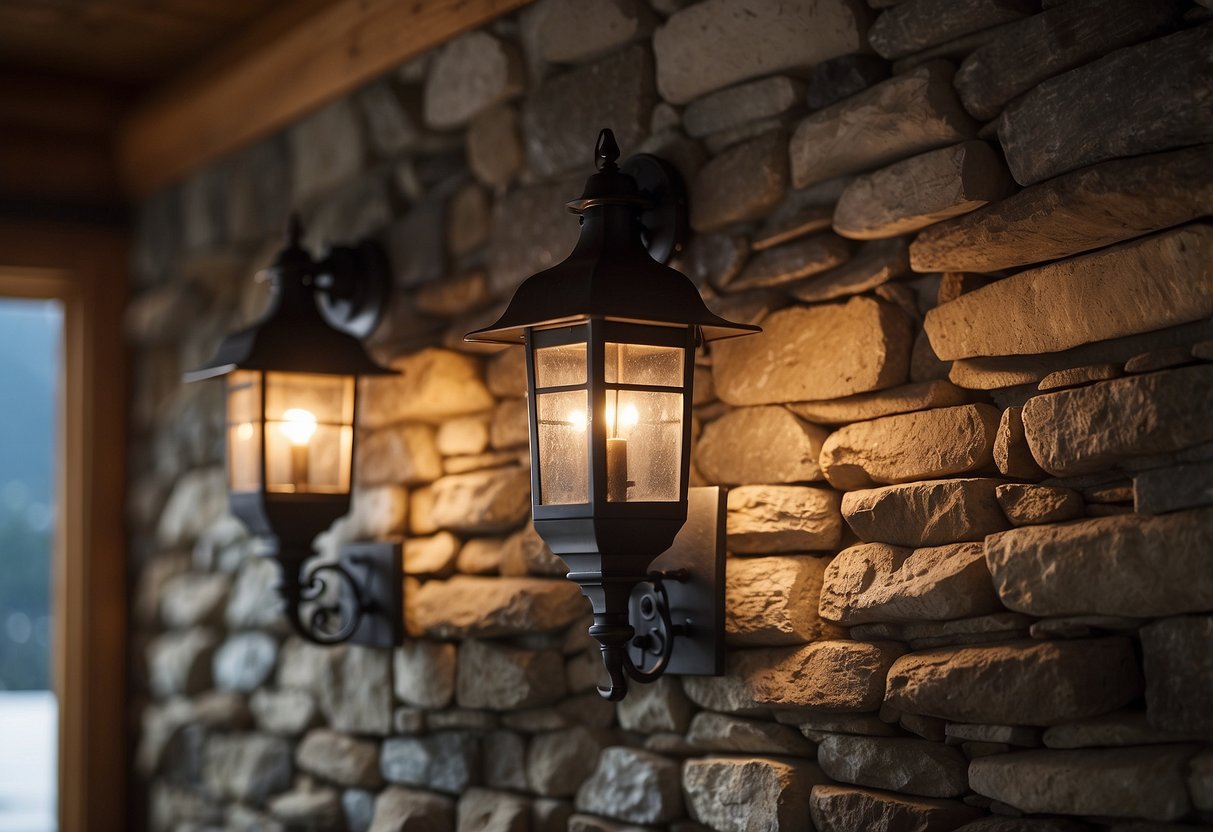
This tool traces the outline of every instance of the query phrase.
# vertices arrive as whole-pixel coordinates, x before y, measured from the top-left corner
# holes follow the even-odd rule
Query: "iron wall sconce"
[[[349,510],[355,463],[359,376],[391,374],[368,355],[359,339],[370,333],[381,317],[391,285],[384,252],[370,241],[351,247],[335,247],[319,262],[302,248],[300,221],[292,218],[288,242],[267,271],[273,294],[268,312],[252,327],[225,336],[209,366],[187,374],[187,382],[225,376],[227,473],[231,510],[254,535],[268,540],[283,572],[279,588],[291,626],[304,638],[323,645],[348,641],[379,646],[399,644],[403,637],[401,550],[398,543],[355,543],[342,548],[338,562],[324,562],[305,570],[314,537]]]
[[[680,177],[668,163],[653,155],[637,155],[618,166],[619,149],[610,129],[601,131],[595,150],[597,173],[588,178],[583,195],[567,206],[581,221],[580,239],[567,260],[524,281],[497,323],[466,336],[469,341],[524,345],[528,379],[533,521],[537,531],[566,564],[592,605],[595,622],[588,632],[599,641],[611,685],[598,691],[613,702],[626,696],[628,679],[650,683],[664,672],[719,674],[723,647],[723,493],[718,489],[699,490],[691,501],[688,487],[694,353],[701,342],[761,331],[755,326],[730,322],[710,312],[689,278],[665,264],[683,242],[686,226],[686,197]],[[660,569],[649,569],[669,549],[688,520],[688,503],[703,511]]]

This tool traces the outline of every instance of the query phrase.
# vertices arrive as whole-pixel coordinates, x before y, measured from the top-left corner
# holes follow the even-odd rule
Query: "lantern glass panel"
[[[605,346],[605,383],[632,384],[681,388],[683,383],[684,350],[679,347],[607,342]]]
[[[583,504],[588,502],[588,450],[589,434],[587,418],[587,405],[588,395],[585,389],[551,393],[538,393],[537,398],[537,426],[540,473],[540,502],[545,505]]]
[[[607,500],[613,502],[665,502],[680,500],[681,486],[684,397],[682,392],[659,392],[607,389],[606,395],[607,455]]]
[[[345,493],[349,491],[352,460],[355,381],[353,376],[266,372],[265,397],[266,486],[269,491],[288,493]]]
[[[537,348],[535,352],[536,387],[543,388],[585,384],[587,379],[587,343],[581,342]]]
[[[261,373],[256,371],[236,371],[227,376],[227,407],[228,481],[229,489],[234,492],[259,492],[261,485]]]

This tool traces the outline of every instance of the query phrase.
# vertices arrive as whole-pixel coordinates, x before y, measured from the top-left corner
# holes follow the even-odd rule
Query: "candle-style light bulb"
[[[296,491],[309,491],[309,444],[317,428],[316,416],[311,412],[301,408],[291,408],[284,411],[280,429],[291,445],[291,479]]]

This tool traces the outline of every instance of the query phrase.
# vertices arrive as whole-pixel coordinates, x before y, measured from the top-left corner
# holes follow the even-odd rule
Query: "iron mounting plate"
[[[725,634],[724,596],[726,551],[725,522],[727,489],[717,486],[689,488],[687,521],[668,550],[654,560],[650,569],[662,572],[688,570],[689,576],[686,581],[664,580],[670,603],[670,615],[673,625],[684,629],[677,633],[666,673],[681,675],[720,675],[724,672]],[[645,595],[654,593],[653,583],[643,582],[633,590],[629,603],[629,618],[639,636],[651,635],[658,625],[641,613],[641,602]],[[629,654],[634,664],[642,669],[652,664],[653,655],[645,649],[632,644]]]
[[[402,645],[404,637],[402,547],[399,542],[352,542],[341,547],[339,558],[341,564],[359,584],[359,590],[367,607],[358,626],[350,637],[348,642],[367,646],[387,648]]]

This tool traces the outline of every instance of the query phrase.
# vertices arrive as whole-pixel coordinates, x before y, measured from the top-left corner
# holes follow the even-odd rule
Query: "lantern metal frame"
[[[465,337],[471,341],[525,346],[532,467],[532,513],[536,531],[569,567],[568,578],[578,583],[591,604],[594,622],[588,633],[598,640],[610,683],[598,692],[613,702],[626,696],[629,681],[652,682],[665,672],[713,675],[723,671],[724,489],[690,489],[689,474],[695,350],[702,342],[762,331],[757,326],[729,321],[711,312],[690,279],[665,264],[681,247],[687,229],[687,202],[682,180],[671,164],[646,153],[618,165],[619,149],[610,129],[601,131],[595,150],[596,173],[589,178],[582,196],[567,205],[581,219],[582,231],[574,251],[561,263],[524,281],[497,322]],[[674,393],[683,396],[677,499],[666,501],[617,501],[609,498],[605,417],[607,390]],[[541,395],[584,390],[587,395],[587,501],[579,504],[544,504],[539,411]],[[682,348],[682,384],[678,388],[606,381],[606,343]],[[586,345],[585,383],[538,388],[536,353],[541,348],[581,343]]]
[[[225,336],[208,366],[186,374],[186,382],[229,376],[236,371],[258,373],[257,430],[259,476],[256,490],[229,491],[229,507],[255,537],[265,540],[264,554],[278,561],[282,574],[278,587],[288,621],[299,636],[318,644],[356,643],[385,647],[403,643],[402,552],[398,542],[357,542],[340,547],[337,561],[316,561],[311,549],[313,538],[349,511],[356,476],[358,377],[396,373],[371,359],[361,342],[383,317],[392,284],[386,257],[380,245],[368,239],[352,246],[333,246],[321,259],[315,259],[302,247],[302,224],[292,216],[286,244],[265,274],[271,282],[271,301],[267,312],[252,326]],[[277,373],[352,379],[348,487],[340,492],[286,492],[268,487],[267,401],[271,377]],[[231,451],[227,458],[229,490],[232,482]]]

